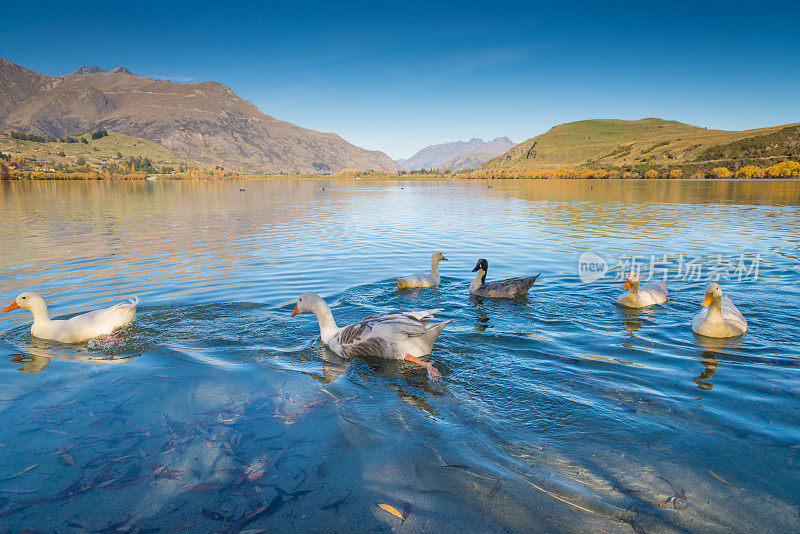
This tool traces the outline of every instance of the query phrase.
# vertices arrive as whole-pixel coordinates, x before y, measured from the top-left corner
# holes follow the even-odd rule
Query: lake
[[[369,182],[284,179],[238,182],[0,182],[0,305],[7,306],[22,290],[42,293],[53,316],[74,314],[137,295],[142,299],[135,324],[105,339],[63,346],[30,337],[28,311],[0,314],[0,532],[33,529],[63,532],[271,531],[584,532],[800,532],[800,238],[800,181],[435,181]],[[423,369],[402,362],[339,358],[322,345],[313,315],[290,316],[296,297],[314,290],[328,301],[339,326],[380,311],[442,308],[440,319],[451,319],[430,356],[444,380],[431,383]],[[718,280],[750,322],[745,337],[721,342],[695,337],[690,327],[710,278]],[[543,273],[526,298],[514,301],[472,299],[467,292],[477,258],[489,260],[488,279]],[[669,280],[669,302],[634,313],[614,304],[631,264],[649,277]],[[427,270],[435,249],[446,255],[440,288],[398,291],[395,277]],[[392,506],[404,520],[377,505]]]

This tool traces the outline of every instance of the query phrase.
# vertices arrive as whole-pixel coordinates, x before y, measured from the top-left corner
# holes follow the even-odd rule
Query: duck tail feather
[[[438,308],[436,309],[423,310],[421,311],[407,312],[407,316],[408,315],[418,320],[421,320],[425,318],[431,318],[435,314],[445,310],[442,308]]]

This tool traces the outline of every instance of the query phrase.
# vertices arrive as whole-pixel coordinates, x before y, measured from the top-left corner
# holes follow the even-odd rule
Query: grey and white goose
[[[407,312],[392,312],[375,314],[350,325],[341,328],[336,325],[331,310],[325,301],[314,292],[306,292],[299,297],[291,316],[303,313],[314,313],[318,320],[321,340],[336,354],[347,359],[360,356],[374,356],[389,359],[403,360],[426,368],[429,378],[440,379],[442,374],[429,362],[422,361],[420,358],[430,353],[433,345],[441,332],[452,320],[436,323],[432,322],[433,314],[443,310],[439,309]]]
[[[541,273],[531,277],[521,277],[499,280],[486,283],[486,276],[488,269],[488,263],[486,259],[479,259],[476,266],[472,271],[478,273],[476,277],[471,283],[469,287],[470,294],[481,297],[514,299],[518,297],[523,296],[527,293]]]

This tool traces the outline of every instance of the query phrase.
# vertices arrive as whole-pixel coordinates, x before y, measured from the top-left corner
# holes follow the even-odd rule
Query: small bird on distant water
[[[525,295],[541,273],[531,277],[522,277],[499,280],[486,283],[486,275],[488,271],[488,263],[486,259],[479,259],[476,266],[472,271],[478,273],[476,277],[471,283],[469,287],[470,294],[481,297],[513,299]]]
[[[370,356],[407,361],[426,368],[428,375],[431,379],[438,379],[442,375],[432,364],[418,359],[430,353],[433,344],[441,332],[451,321],[431,323],[432,315],[441,309],[406,312],[379,313],[365,318],[351,325],[339,328],[336,324],[330,309],[326,302],[314,292],[306,292],[299,297],[291,316],[303,313],[314,313],[318,320],[321,340],[335,353],[346,358]]]
[[[115,330],[133,321],[139,301],[137,297],[116,305],[82,314],[66,320],[50,320],[46,304],[40,296],[33,293],[21,293],[13,303],[0,311],[7,312],[22,308],[30,310],[34,319],[31,329],[31,334],[37,338],[57,341],[63,343],[76,343],[88,340],[99,336],[111,334]]]
[[[242,188],[238,189],[242,192],[246,191],[246,189]]]

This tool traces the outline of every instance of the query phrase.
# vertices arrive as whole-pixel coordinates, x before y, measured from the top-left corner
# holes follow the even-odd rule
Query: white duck
[[[430,322],[433,314],[442,310],[428,310],[412,312],[392,312],[373,315],[355,323],[341,328],[337,327],[329,307],[323,299],[313,292],[307,292],[300,296],[292,313],[292,317],[300,313],[314,313],[318,319],[321,340],[335,353],[346,358],[369,355],[390,359],[404,360],[426,368],[429,378],[437,379],[442,376],[432,363],[421,361],[420,357],[429,354],[432,346],[441,332],[451,321],[436,323]]]
[[[0,311],[7,312],[22,308],[30,310],[34,319],[31,329],[31,334],[38,338],[57,341],[63,343],[79,343],[99,336],[111,334],[115,330],[131,322],[134,318],[139,299],[135,297],[123,303],[79,315],[66,320],[50,320],[48,313],[46,303],[41,297],[33,293],[23,293],[16,297],[15,302]]]
[[[441,252],[437,251],[432,255],[431,262],[431,273],[417,273],[404,277],[398,278],[398,284],[399,288],[409,288],[432,287],[438,286],[441,280],[438,268],[440,261],[450,261]]]
[[[668,294],[667,283],[663,281],[659,282],[653,282],[640,287],[640,278],[639,273],[635,271],[631,271],[628,275],[625,283],[622,289],[628,289],[627,293],[619,296],[616,301],[620,305],[630,308],[641,308],[653,305],[666,303]]]
[[[692,322],[692,330],[699,335],[712,338],[727,338],[740,336],[746,333],[748,326],[746,320],[728,295],[723,295],[720,285],[712,282],[707,286],[705,298],[701,304],[704,308],[694,318]]]

